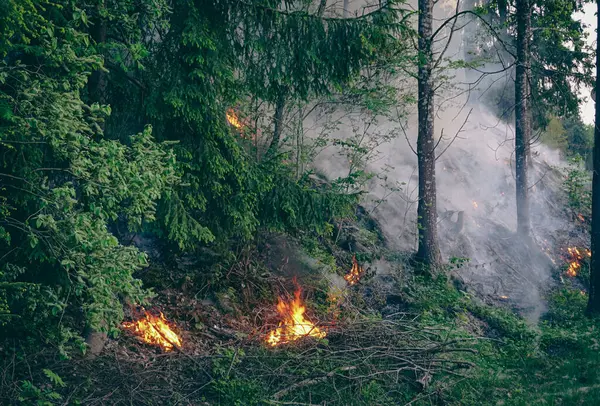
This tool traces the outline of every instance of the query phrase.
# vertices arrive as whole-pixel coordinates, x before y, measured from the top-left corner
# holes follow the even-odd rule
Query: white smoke
[[[545,251],[558,250],[566,235],[579,233],[564,213],[563,175],[557,169],[566,166],[559,153],[542,145],[533,145],[529,177],[533,237],[540,249],[529,248],[516,235],[516,207],[514,165],[514,129],[495,117],[478,98],[491,87],[507,85],[511,93],[511,77],[488,76],[476,88],[468,92],[465,83],[479,77],[479,72],[452,71],[454,84],[463,83],[452,88],[446,87],[436,95],[437,113],[435,124],[436,137],[444,136],[437,149],[438,154],[445,150],[436,162],[438,225],[442,253],[446,259],[453,257],[467,257],[471,262],[460,271],[460,277],[481,295],[493,298],[506,296],[535,323],[544,309],[543,293],[551,280],[550,276],[554,265]],[[392,193],[378,181],[370,183],[365,205],[379,221],[390,245],[399,250],[411,251],[417,248],[417,159],[413,151],[416,147],[416,106],[412,106],[408,121],[401,128],[400,135],[379,146],[377,159],[368,163],[366,170],[376,173],[387,171],[387,185],[402,184],[402,190]],[[331,147],[321,153],[313,166],[330,179],[346,176],[350,167],[338,148]],[[357,112],[330,136],[341,139],[350,137],[356,129],[356,121],[368,119]],[[464,58],[463,35],[456,33],[445,56],[455,60]],[[378,125],[370,127],[370,134],[399,133],[399,124],[380,118]],[[447,2],[435,8],[436,26],[440,25],[448,15],[454,14],[456,3]],[[500,64],[487,64],[480,71],[495,71]],[[459,212],[463,212],[464,226],[457,233]],[[445,47],[445,41],[439,41],[438,47]],[[416,94],[416,84],[413,80],[412,88]],[[318,124],[312,121],[306,127]],[[401,78],[405,86],[407,78]]]

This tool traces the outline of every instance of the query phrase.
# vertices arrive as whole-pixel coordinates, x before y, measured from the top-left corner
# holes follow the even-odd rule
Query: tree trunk
[[[319,6],[317,11],[317,15],[320,17],[322,17],[326,8],[327,2],[327,0],[320,0]]]
[[[517,59],[515,89],[516,114],[515,127],[516,186],[517,224],[517,232],[524,237],[530,237],[530,222],[527,174],[531,135],[531,119],[529,85],[528,81],[530,70],[531,8],[528,0],[517,0]]]
[[[600,315],[600,208],[600,111],[599,102],[596,100],[595,109],[595,123],[594,138],[593,161],[593,175],[592,206],[591,261],[589,299],[587,309],[587,313],[591,315]],[[600,28],[597,32],[596,74],[596,81],[595,86],[596,90],[596,94],[600,94],[600,51]],[[597,3],[598,11],[597,15],[598,27],[600,27],[600,0]]]
[[[271,143],[267,152],[267,156],[274,156],[277,152],[279,145],[280,140],[283,127],[283,116],[285,108],[285,102],[286,100],[285,91],[280,91],[277,101],[276,106],[274,117],[274,126],[273,137]]]
[[[349,14],[349,9],[348,11],[349,5],[349,0],[344,0],[343,3],[343,18],[347,18]]]
[[[302,107],[298,107],[298,121],[296,143],[296,179],[300,179],[304,171],[303,168],[303,155],[304,133],[303,122],[304,112]]]
[[[90,76],[88,82],[88,90],[90,99],[92,103],[106,104],[107,100],[106,87],[107,89],[108,79],[105,70],[95,70]],[[92,38],[96,44],[101,44],[106,42],[107,36],[107,23],[105,19],[100,16],[100,12],[99,9],[90,33]]]
[[[432,62],[433,58],[431,44],[433,12],[433,0],[419,0],[419,19],[418,23],[419,37],[419,50],[420,60],[418,76],[418,134],[417,147],[419,178],[418,224],[419,244],[416,259],[420,262],[431,267],[435,267],[441,263],[441,257],[438,243],[437,230],[436,188],[435,171],[434,115],[434,93],[432,75]]]

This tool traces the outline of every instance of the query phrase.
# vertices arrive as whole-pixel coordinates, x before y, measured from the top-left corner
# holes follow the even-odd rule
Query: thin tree
[[[591,260],[589,297],[587,311],[588,315],[596,315],[600,314],[600,258],[599,254],[600,246],[600,106],[596,100],[595,111],[595,123],[594,138],[593,161],[592,200],[592,205]],[[597,37],[596,68],[595,95],[600,94],[600,62],[600,0],[597,3],[598,10],[597,15]]]
[[[527,177],[528,161],[532,128],[530,102],[529,82],[530,62],[531,20],[531,9],[529,0],[516,0],[517,31],[517,60],[515,76],[515,100],[516,104],[515,121],[515,148],[516,170],[516,194],[517,216],[517,232],[527,238],[530,234],[530,221]]]
[[[433,0],[419,0],[418,39],[419,62],[418,73],[418,131],[417,146],[419,181],[418,224],[419,243],[416,259],[423,264],[434,267],[441,263],[441,259],[437,231],[437,216],[435,166],[434,109],[433,64],[432,33],[433,11]]]

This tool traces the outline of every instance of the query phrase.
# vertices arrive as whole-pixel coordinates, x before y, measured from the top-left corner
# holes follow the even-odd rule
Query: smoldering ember
[[[88,1],[4,0],[0,10],[0,405],[495,405],[600,405],[600,260],[600,111],[595,104],[600,60],[597,4],[562,0],[468,1],[453,0],[387,1],[148,0]]]

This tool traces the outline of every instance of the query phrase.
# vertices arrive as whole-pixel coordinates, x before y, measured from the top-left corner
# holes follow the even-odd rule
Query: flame
[[[578,217],[580,221],[585,222],[585,219],[583,215],[582,214],[578,214],[577,217]]]
[[[355,284],[359,281],[362,276],[364,272],[364,269],[358,265],[355,255],[353,255],[352,260],[353,264],[351,269],[348,274],[345,275],[344,278],[348,283],[351,286]]]
[[[174,346],[181,347],[182,341],[180,337],[172,330],[162,312],[161,312],[159,317],[153,315],[145,311],[145,318],[132,322],[126,322],[122,323],[122,327],[131,331],[142,340],[148,344],[160,346],[166,351],[172,350]]]
[[[585,256],[591,257],[591,252],[589,249],[581,250],[576,247],[568,247],[567,250],[570,258],[567,259],[567,262],[569,262],[569,266],[566,272],[566,275],[572,277],[576,277],[581,267],[581,262]]]
[[[319,338],[323,338],[327,335],[303,316],[306,310],[301,298],[301,289],[299,286],[294,295],[294,299],[289,303],[280,297],[277,306],[277,311],[283,319],[279,324],[278,328],[270,332],[266,340],[269,345],[274,346],[297,340],[303,337],[309,336]]]
[[[478,207],[478,203],[476,201],[472,201],[472,204],[475,209],[479,208]]]
[[[504,295],[502,295],[498,297],[500,297],[500,298],[505,300],[508,299],[508,296]]]
[[[238,129],[242,129],[243,125],[238,118],[233,109],[229,109],[226,113],[226,116],[227,120],[230,124]]]

